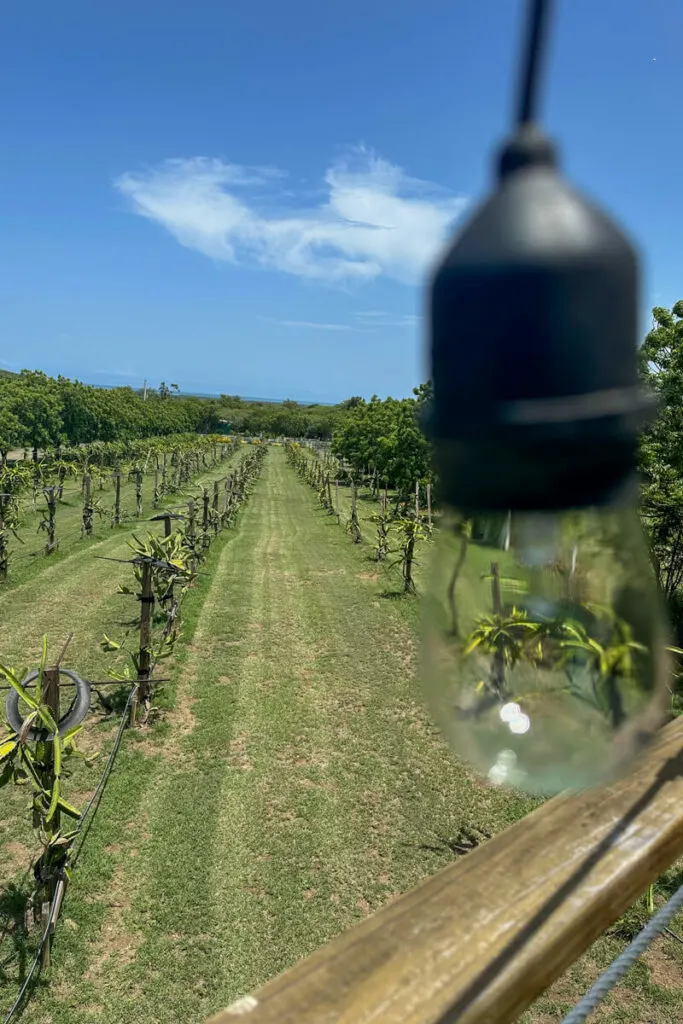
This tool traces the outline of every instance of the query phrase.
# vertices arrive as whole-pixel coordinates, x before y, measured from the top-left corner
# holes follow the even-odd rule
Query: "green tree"
[[[642,436],[640,448],[640,462],[643,479],[641,508],[650,543],[653,560],[661,588],[677,618],[683,575],[683,300],[679,300],[670,311],[662,307],[653,308],[653,325],[639,352],[642,379],[655,393],[659,402],[658,415]]]

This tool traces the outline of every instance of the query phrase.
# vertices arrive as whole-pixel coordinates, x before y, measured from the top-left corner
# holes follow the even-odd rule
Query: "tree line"
[[[210,432],[216,430],[218,417],[215,404],[192,396],[176,396],[164,385],[143,395],[128,387],[106,389],[94,387],[61,376],[52,378],[41,372],[24,370],[18,374],[0,377],[0,461],[4,461],[9,450],[20,448],[41,449],[66,445],[78,445],[95,441],[125,441],[139,438],[193,432]]]
[[[191,432],[237,434],[270,437],[305,437],[329,440],[348,412],[361,399],[353,398],[336,405],[302,405],[290,400],[283,402],[251,402],[235,396],[224,395],[219,398],[179,395],[176,386],[161,383],[157,389],[147,389],[144,393],[129,387],[99,388],[60,376],[53,378],[39,371],[24,370],[17,374],[0,373],[0,464],[10,450],[26,448],[34,450],[99,441],[127,441],[139,438]]]

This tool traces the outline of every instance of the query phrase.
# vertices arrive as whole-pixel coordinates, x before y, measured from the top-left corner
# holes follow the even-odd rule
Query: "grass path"
[[[416,682],[417,602],[383,599],[373,565],[331,518],[315,509],[315,494],[288,468],[282,449],[272,449],[237,531],[215,545],[198,588],[190,594],[185,608],[187,644],[173,673],[177,706],[161,727],[129,734],[67,899],[59,931],[51,982],[37,992],[23,1020],[32,1024],[199,1022],[449,862],[458,837],[496,832],[523,814],[534,802],[477,780],[442,745],[423,712]],[[670,1022],[678,1011],[665,988],[652,982],[647,993],[634,991],[626,1014],[605,1020]],[[559,1020],[557,1007],[572,997],[561,991],[546,1000],[532,1019],[539,1024]],[[630,1014],[654,999],[663,1005],[648,1018]],[[595,972],[583,963],[581,981]]]

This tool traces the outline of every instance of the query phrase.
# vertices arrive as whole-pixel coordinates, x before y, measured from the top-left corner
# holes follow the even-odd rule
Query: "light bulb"
[[[662,721],[666,695],[665,627],[646,546],[635,509],[615,507],[533,513],[526,511],[472,515],[468,520],[448,511],[435,541],[428,593],[425,597],[424,678],[428,702],[439,726],[456,751],[491,781],[543,794],[590,785],[618,774],[645,744]]]

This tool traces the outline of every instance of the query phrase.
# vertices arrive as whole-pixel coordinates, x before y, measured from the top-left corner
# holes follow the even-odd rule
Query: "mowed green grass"
[[[184,606],[186,641],[175,659],[167,701],[176,704],[159,727],[129,733],[73,880],[58,929],[51,978],[39,987],[23,1019],[38,1024],[199,1021],[280,971],[453,859],[452,845],[465,831],[482,836],[502,829],[536,805],[530,798],[483,783],[444,746],[424,711],[418,681],[418,601],[390,599],[365,546],[354,546],[333,518],[315,508],[315,494],[287,466],[283,450],[274,448],[236,530],[224,533],[210,553],[206,572]],[[680,951],[673,941],[660,941],[651,962],[640,963],[607,1008],[607,1020],[664,1024],[681,1018]],[[558,1020],[613,952],[624,946],[624,927],[633,927],[637,910],[622,925],[622,933],[602,939],[527,1017],[537,1024]],[[10,1005],[16,970],[2,991],[2,1006]],[[66,597],[42,614],[58,617],[69,603]],[[105,585],[85,575],[73,589]],[[659,898],[674,884],[673,873],[661,883]]]

